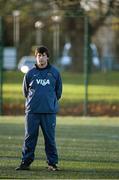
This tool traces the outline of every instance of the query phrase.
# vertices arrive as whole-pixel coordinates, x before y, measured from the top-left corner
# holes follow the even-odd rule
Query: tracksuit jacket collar
[[[39,68],[37,64],[35,64],[36,69],[41,70],[41,71],[47,69],[49,69],[51,66],[49,62],[48,62],[47,66],[44,68]]]

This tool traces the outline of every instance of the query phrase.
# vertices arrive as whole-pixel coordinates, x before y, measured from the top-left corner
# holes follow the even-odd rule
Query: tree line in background
[[[89,44],[92,42],[96,44],[99,50],[99,54],[106,57],[111,48],[111,52],[110,56],[119,57],[119,18],[119,14],[118,7],[119,9],[119,4],[118,0],[110,0],[106,1],[102,0],[47,0],[44,1],[40,0],[20,0],[22,1],[14,0],[0,0],[0,15],[3,16],[4,30],[4,46],[14,46],[13,37],[13,10],[20,10],[20,35],[19,48],[18,46],[19,52],[19,58],[23,56],[23,55],[27,55],[32,54],[32,49],[36,44],[36,30],[34,25],[36,21],[41,20],[44,24],[42,31],[42,43],[49,47],[52,57],[53,55],[53,39],[54,23],[52,20],[52,15],[57,15],[61,16],[61,21],[59,22],[60,28],[60,48],[59,55],[61,57],[65,42],[71,42],[71,49],[70,54],[72,57],[73,62],[71,67],[73,71],[83,71],[84,41],[84,24],[85,18],[84,20],[85,15],[88,16],[88,38]],[[109,42],[104,39],[110,39]],[[119,61],[118,57],[115,61]],[[105,56],[105,51],[107,52]],[[104,45],[106,48],[103,48]],[[105,50],[107,47],[107,51]]]

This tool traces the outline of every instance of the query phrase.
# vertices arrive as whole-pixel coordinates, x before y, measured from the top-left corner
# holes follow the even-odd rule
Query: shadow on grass
[[[80,167],[79,169],[71,168],[61,167],[61,170],[59,171],[49,171],[46,169],[47,168],[42,166],[38,167],[31,167],[30,171],[15,171],[15,167],[11,166],[7,167],[8,166],[3,166],[5,167],[1,167],[1,172],[3,172],[3,175],[1,174],[0,178],[4,177],[4,179],[8,179],[8,178],[13,179],[11,178],[15,177],[15,179],[34,179],[44,178],[47,179],[48,178],[55,179],[53,178],[58,179],[64,177],[63,179],[66,178],[71,179],[69,178],[74,178],[74,179],[78,177],[79,178],[98,178],[103,179],[101,178],[110,179],[114,179],[114,178],[118,179],[119,177],[119,170],[117,169],[102,169],[88,168],[84,168]],[[4,171],[6,171],[6,178],[5,177]]]

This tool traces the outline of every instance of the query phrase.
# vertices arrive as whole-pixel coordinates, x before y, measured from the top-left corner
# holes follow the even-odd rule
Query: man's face
[[[47,54],[44,52],[43,54],[39,53],[37,54],[36,59],[37,65],[40,67],[45,67],[43,66],[47,65],[48,59]]]

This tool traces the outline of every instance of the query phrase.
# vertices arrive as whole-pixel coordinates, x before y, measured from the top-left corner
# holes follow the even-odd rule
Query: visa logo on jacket
[[[41,84],[42,86],[46,86],[47,84],[51,84],[50,83],[49,79],[36,79],[37,84]]]

